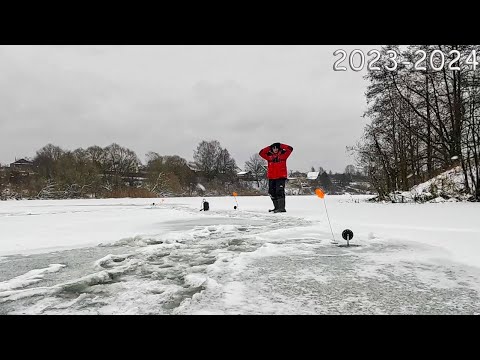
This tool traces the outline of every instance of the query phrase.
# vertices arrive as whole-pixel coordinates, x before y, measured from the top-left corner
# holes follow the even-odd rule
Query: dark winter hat
[[[280,149],[280,144],[279,142],[275,142],[277,143],[273,143],[270,147],[272,151],[274,148]]]

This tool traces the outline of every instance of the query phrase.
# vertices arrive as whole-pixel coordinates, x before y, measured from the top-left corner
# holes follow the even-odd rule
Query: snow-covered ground
[[[233,197],[209,198],[210,212],[200,211],[202,198],[11,201],[0,202],[0,314],[480,314],[480,204],[468,203],[384,204],[363,202],[367,196],[330,196],[325,198],[337,245],[333,243],[322,200],[315,196],[287,196],[287,213],[275,214],[265,211],[273,205],[268,197],[237,197],[238,210]],[[356,234],[348,247],[340,235],[347,227]]]
[[[461,166],[457,166],[440,174],[420,184],[414,185],[410,191],[397,192],[394,194],[390,194],[390,197],[398,202],[431,202],[435,203],[442,202],[451,202],[464,201],[468,200],[471,196],[465,189],[465,178]],[[470,177],[467,177],[468,183],[471,188],[474,187],[473,183]]]

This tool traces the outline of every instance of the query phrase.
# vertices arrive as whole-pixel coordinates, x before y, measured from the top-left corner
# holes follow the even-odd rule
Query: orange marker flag
[[[332,236],[333,240],[333,243],[336,243],[335,237],[331,225],[325,199],[324,202],[324,204],[326,213]],[[325,195],[324,191],[321,188],[317,188],[315,191],[316,194],[319,198],[324,199],[325,196]]]
[[[315,191],[315,192],[318,197],[323,199],[325,197],[325,193],[321,190],[323,189],[317,188]]]
[[[239,195],[235,192],[233,192],[233,196],[237,197],[235,196]]]

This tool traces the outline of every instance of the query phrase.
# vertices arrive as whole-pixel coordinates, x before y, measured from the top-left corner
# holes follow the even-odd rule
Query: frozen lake
[[[236,211],[233,197],[209,198],[210,212],[200,211],[202,198],[127,199],[35,201],[0,201],[0,314],[480,314],[480,204],[468,203],[408,204],[377,204],[365,202],[366,196],[329,196],[325,198],[337,244],[333,243],[322,200],[314,196],[287,196],[287,213],[273,214],[267,211],[272,205],[268,197],[240,197]],[[349,248],[340,235],[347,227],[356,234]]]

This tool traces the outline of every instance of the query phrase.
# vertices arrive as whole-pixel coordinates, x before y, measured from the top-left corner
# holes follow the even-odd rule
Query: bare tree
[[[245,162],[245,170],[251,173],[255,179],[257,183],[257,186],[260,187],[260,181],[266,179],[266,174],[265,161],[257,152],[250,157],[248,161]]]
[[[104,149],[104,157],[103,162],[107,173],[111,178],[116,187],[121,186],[123,178],[128,177],[129,174],[136,173],[141,163],[136,154],[132,150],[122,147],[115,142]]]
[[[345,169],[345,174],[353,175],[356,174],[356,170],[355,166],[350,164],[351,165],[347,165]]]
[[[195,180],[195,176],[193,172],[188,166],[186,160],[177,155],[169,156],[162,156],[154,152],[150,152],[146,154],[147,161],[146,170],[148,175],[147,178],[146,187],[149,191],[161,194],[172,193],[190,193],[190,189]]]
[[[222,148],[220,144],[217,140],[211,141],[201,141],[193,155],[195,163],[198,168],[208,180],[212,180],[216,177],[222,181],[233,181],[236,177],[236,173],[237,168],[235,160],[230,155],[227,149]]]
[[[218,157],[222,149],[219,142],[215,140],[209,142],[205,141],[200,142],[193,156],[195,163],[199,170],[203,173],[206,178],[210,180],[214,178],[216,174]]]
[[[64,153],[64,150],[57,146],[50,144],[48,144],[36,152],[36,155],[33,160],[34,165],[41,176],[46,179],[51,179],[55,177],[55,164]]]
[[[227,149],[221,149],[217,156],[216,167],[216,172],[217,176],[221,178],[225,181],[235,181],[236,177],[237,166],[235,161],[230,155]]]

